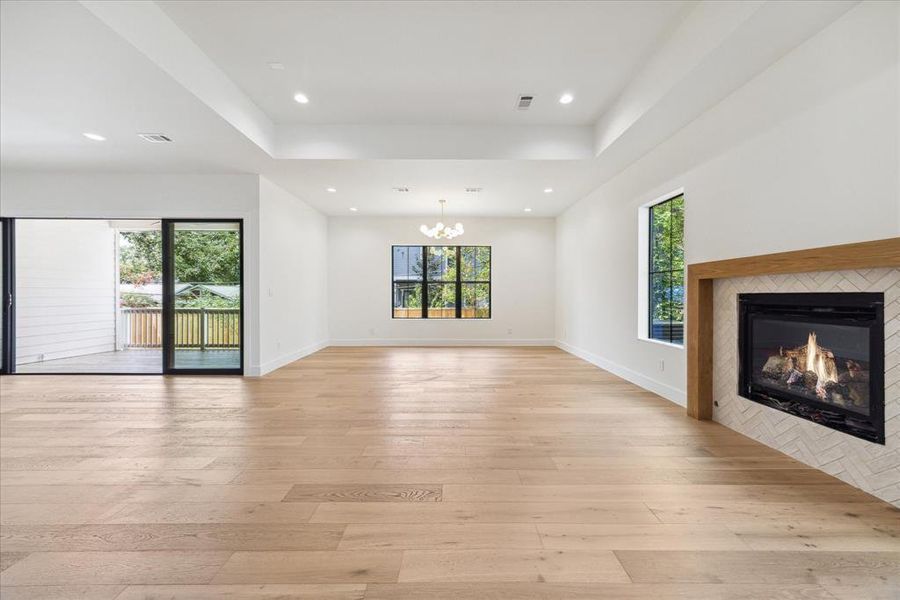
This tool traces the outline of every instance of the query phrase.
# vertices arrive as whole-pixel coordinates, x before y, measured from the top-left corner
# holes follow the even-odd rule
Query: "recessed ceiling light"
[[[299,103],[301,104],[305,104],[309,103],[309,99],[308,98],[304,93],[300,92],[299,92],[294,95],[294,100]]]
[[[95,133],[85,132],[83,136],[93,141],[106,141],[106,138],[103,136]]]
[[[352,212],[357,212],[358,210],[358,208],[354,207],[352,207],[348,209]]]
[[[572,94],[568,93],[565,93],[560,96],[559,101],[562,104],[569,104],[573,102],[574,98]]]
[[[274,70],[284,70],[285,68],[284,64],[280,62],[271,62],[267,63],[270,68]]]
[[[336,188],[332,187],[328,187],[327,186],[326,191],[330,193],[334,193],[337,191]]]
[[[553,188],[548,187],[543,190],[545,192],[543,193],[548,193],[548,194],[553,192]]]
[[[524,207],[524,212],[532,212],[532,209],[527,207],[525,209]]]

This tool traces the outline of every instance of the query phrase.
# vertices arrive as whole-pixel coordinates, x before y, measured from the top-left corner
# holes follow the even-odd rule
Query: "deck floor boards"
[[[130,349],[121,351],[96,353],[17,365],[16,372],[22,374],[104,374],[108,373],[121,374],[153,374],[162,372],[162,354],[160,349]],[[178,350],[177,355],[177,367],[182,368],[237,368],[240,364],[240,350],[211,350]]]

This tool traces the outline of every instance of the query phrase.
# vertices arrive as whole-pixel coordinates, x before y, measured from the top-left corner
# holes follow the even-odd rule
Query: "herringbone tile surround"
[[[714,350],[714,420],[900,507],[900,269],[869,269],[725,279],[715,281]],[[737,356],[737,294],[742,293],[783,292],[885,292],[885,384],[886,446],[873,444],[744,399],[737,394],[738,361]]]

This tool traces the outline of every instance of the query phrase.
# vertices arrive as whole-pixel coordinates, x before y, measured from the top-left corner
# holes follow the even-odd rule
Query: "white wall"
[[[637,340],[638,206],[673,190],[684,187],[686,206],[686,258],[688,263],[897,236],[900,232],[900,196],[898,140],[898,10],[898,3],[864,2],[785,57],[560,216],[557,221],[557,273],[556,334],[561,346],[675,401],[684,402],[685,359],[683,350]]]
[[[464,219],[466,233],[459,241],[464,244],[492,246],[492,320],[459,320],[391,319],[391,245],[422,244],[428,241],[418,230],[422,223],[433,223],[435,216],[417,218],[333,217],[329,219],[328,239],[329,301],[329,329],[333,344],[552,344],[554,328],[554,220],[537,218],[488,219]]]
[[[259,369],[259,333],[258,284],[259,246],[258,240],[259,176],[253,175],[132,174],[4,171],[0,176],[0,216],[12,217],[157,218],[244,218],[244,261],[245,371],[251,374]]]
[[[177,218],[240,218],[244,220],[244,263],[245,373],[249,375],[263,374],[320,347],[327,341],[326,267],[325,262],[327,222],[324,216],[267,180],[256,175],[220,175],[53,173],[7,171],[0,178],[0,215],[11,217]],[[17,221],[19,228],[27,221]]]
[[[115,232],[105,220],[41,220],[18,221],[16,235],[16,286],[17,298],[16,325],[17,365],[115,350],[116,333],[115,256]]]
[[[260,266],[259,270],[260,310],[260,372],[265,373],[298,359],[327,345],[328,336],[327,271],[327,220],[325,216],[266,179],[260,177],[259,212],[259,238]]]

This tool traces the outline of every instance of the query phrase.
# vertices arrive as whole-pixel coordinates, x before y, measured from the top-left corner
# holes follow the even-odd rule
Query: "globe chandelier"
[[[437,239],[451,239],[463,234],[464,230],[463,225],[458,222],[452,227],[443,223],[444,217],[444,211],[445,199],[439,199],[441,210],[441,218],[432,229],[423,223],[419,229],[423,234],[430,238]]]

